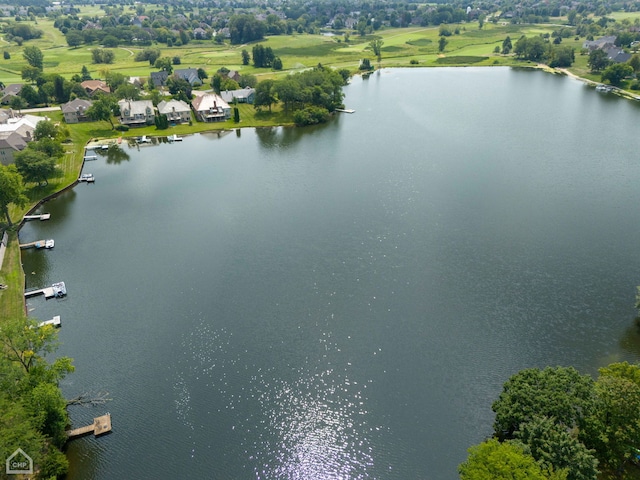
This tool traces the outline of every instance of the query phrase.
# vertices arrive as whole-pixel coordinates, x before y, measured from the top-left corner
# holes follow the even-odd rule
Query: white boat
[[[613,87],[609,85],[602,84],[598,84],[595,89],[597,90],[595,91],[607,93],[612,91],[613,89]]]
[[[167,137],[167,138],[170,143],[176,142],[180,142],[184,139],[183,138],[178,136],[175,134],[173,135]]]
[[[145,143],[149,143],[152,141],[145,135],[144,135],[138,139],[138,143],[144,144]]]
[[[80,182],[84,182],[91,183],[95,182],[95,178],[93,174],[89,173],[85,173],[84,175],[83,173],[79,179]]]
[[[64,282],[59,282],[52,284],[53,293],[55,297],[59,297],[57,298],[63,297],[67,294],[66,287]]]
[[[39,249],[44,248],[49,249],[54,248],[55,243],[53,239],[47,239],[47,240],[35,242],[35,248]]]

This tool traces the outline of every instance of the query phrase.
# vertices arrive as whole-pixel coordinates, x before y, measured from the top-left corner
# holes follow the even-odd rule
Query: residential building
[[[157,105],[158,113],[166,115],[169,122],[172,123],[188,123],[191,119],[191,108],[185,101],[172,99],[167,101],[162,101]]]
[[[7,165],[14,163],[14,153],[21,151],[27,146],[27,142],[21,135],[14,131],[14,132],[8,131],[10,132],[0,132],[0,164]]]
[[[164,87],[167,79],[168,77],[168,72],[164,70],[160,70],[162,71],[152,72],[150,74],[150,78],[153,85],[156,88]]]
[[[4,105],[8,105],[13,97],[18,96],[22,88],[23,84],[9,84],[2,90],[0,99],[0,103]]]
[[[198,96],[192,100],[192,106],[199,121],[208,122],[225,121],[231,117],[231,107],[221,97],[215,94],[204,94],[206,95]]]
[[[238,103],[246,103],[253,104],[255,97],[255,89],[250,87],[245,87],[247,88],[228,91],[222,91],[220,95],[224,101],[229,104],[233,103],[234,97]]]
[[[7,165],[14,162],[14,154],[24,149],[29,141],[33,140],[33,133],[38,122],[46,119],[46,117],[40,117],[31,115],[18,116],[12,113],[14,115],[7,119],[6,123],[0,124],[0,163]]]
[[[88,121],[89,119],[86,114],[86,112],[93,102],[83,99],[77,98],[67,103],[60,106],[66,123],[78,123],[84,121]]]
[[[197,86],[202,85],[202,82],[198,76],[197,69],[193,68],[189,68],[185,69],[177,69],[173,71],[174,75],[187,81],[193,86]]]
[[[82,82],[81,81],[81,85],[85,90],[90,97],[99,92],[106,93],[111,93],[110,87],[104,81],[100,80],[87,80]]]
[[[136,101],[130,100],[120,100],[118,104],[120,108],[120,123],[124,125],[133,126],[141,126],[153,124],[155,117],[153,104],[151,100],[140,100]]]

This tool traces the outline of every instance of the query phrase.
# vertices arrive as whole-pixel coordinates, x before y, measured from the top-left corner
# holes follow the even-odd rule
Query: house
[[[155,119],[154,108],[151,100],[140,100],[136,101],[123,99],[118,102],[120,110],[120,123],[124,125],[133,126],[141,126],[153,124]]]
[[[228,91],[222,91],[220,95],[224,101],[230,104],[236,99],[238,103],[244,103],[253,104],[255,97],[255,89],[250,87],[245,87],[247,88]]]
[[[605,49],[610,47],[615,46],[616,36],[604,36],[596,40],[588,40],[583,43],[583,47],[591,51],[598,49]]]
[[[7,165],[14,163],[14,153],[21,151],[27,146],[27,141],[21,135],[14,131],[9,131],[7,132],[0,132],[0,164]]]
[[[77,98],[67,103],[60,106],[66,123],[78,123],[84,121],[88,121],[89,119],[86,114],[86,112],[93,102],[83,99]]]
[[[90,97],[99,92],[106,93],[111,93],[110,87],[104,81],[100,80],[87,80],[82,82],[81,81],[81,85],[85,90]]]
[[[197,69],[193,68],[188,68],[184,69],[178,69],[174,70],[173,74],[180,78],[185,80],[189,82],[193,86],[197,86],[202,85],[202,82],[198,75]]]
[[[221,97],[215,94],[206,94],[201,96],[197,96],[191,103],[196,115],[196,117],[199,121],[208,122],[225,121],[231,117],[231,107]]]
[[[168,72],[164,70],[160,70],[162,71],[155,72],[151,72],[150,75],[150,80],[153,84],[155,88],[164,87],[167,79],[168,77]]]
[[[158,113],[166,115],[169,122],[174,123],[188,123],[191,119],[191,110],[189,105],[184,101],[172,99],[168,101],[162,101],[157,105]]]
[[[227,78],[231,79],[237,82],[239,82],[241,77],[238,71],[234,70],[230,70],[227,74]]]
[[[22,88],[23,84],[8,84],[1,93],[0,102],[4,105],[8,105],[13,97],[18,96]]]

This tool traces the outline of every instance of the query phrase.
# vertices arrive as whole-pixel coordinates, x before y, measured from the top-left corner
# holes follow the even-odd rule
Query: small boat
[[[183,138],[178,136],[178,135],[175,134],[167,137],[169,143],[177,142],[181,142],[183,139]]]
[[[64,282],[59,282],[52,284],[52,286],[53,292],[55,297],[59,298],[63,297],[67,294],[66,287]]]
[[[145,135],[144,135],[138,139],[138,143],[144,144],[145,143],[149,143],[152,141]]]
[[[39,249],[44,248],[49,249],[54,248],[55,243],[53,239],[47,239],[47,240],[35,242],[35,248]]]
[[[95,182],[95,178],[93,174],[89,173],[85,173],[84,175],[83,173],[79,179],[80,182],[94,183]]]
[[[602,84],[598,84],[595,89],[597,90],[595,91],[607,93],[612,91],[613,89],[613,87],[609,85]]]

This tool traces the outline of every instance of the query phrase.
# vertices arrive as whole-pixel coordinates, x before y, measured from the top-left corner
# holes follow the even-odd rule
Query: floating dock
[[[95,178],[93,174],[89,173],[85,173],[80,176],[79,181],[80,182],[94,183],[95,182]]]
[[[97,155],[85,155],[84,157],[84,161],[93,161],[98,159]]]
[[[335,109],[335,111],[344,113],[348,113],[350,114],[355,113],[355,110],[353,109]]]
[[[59,314],[58,316],[54,316],[51,320],[45,321],[38,324],[38,327],[42,327],[46,325],[51,325],[57,328],[61,328],[61,320]]]
[[[26,249],[30,248],[43,249],[41,248],[49,249],[54,248],[55,243],[53,239],[49,239],[47,240],[40,240],[33,242],[19,245],[21,249]]]
[[[56,282],[50,287],[42,288],[44,289],[33,290],[25,292],[25,298],[28,298],[39,295],[44,295],[46,300],[53,297],[60,298],[66,296],[67,293],[65,283],[63,282]]]
[[[24,217],[24,220],[31,220],[38,219],[42,221],[51,219],[50,218],[50,214],[48,213],[43,213],[45,214],[28,215]]]
[[[109,413],[102,416],[94,418],[94,422],[87,426],[67,431],[66,434],[69,440],[83,436],[92,432],[96,437],[102,435],[111,431],[111,417]]]

